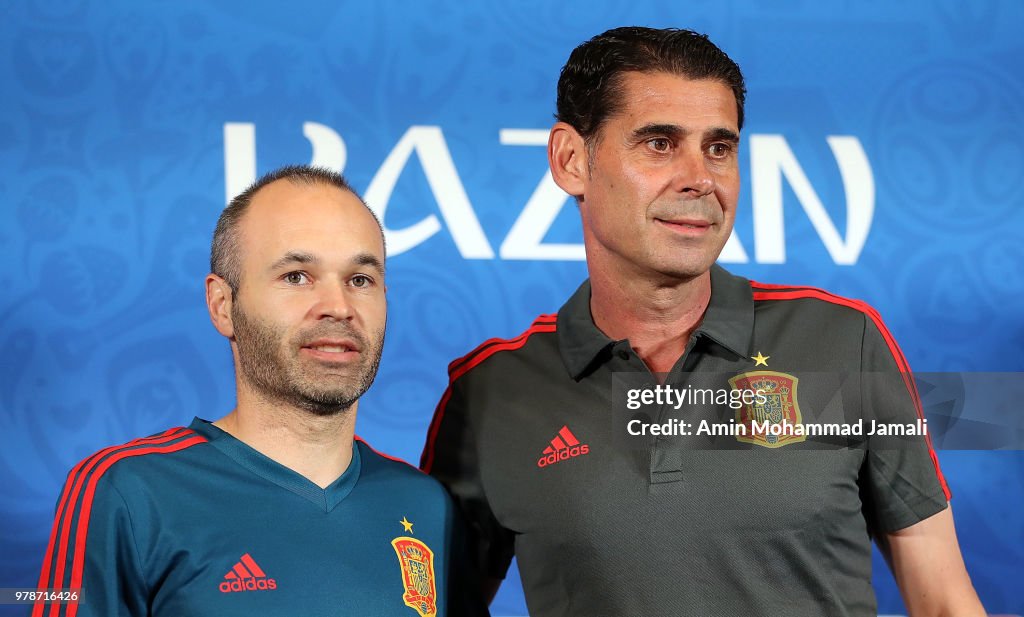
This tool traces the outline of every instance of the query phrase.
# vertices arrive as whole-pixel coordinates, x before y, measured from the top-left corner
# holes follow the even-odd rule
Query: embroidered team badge
[[[434,566],[434,553],[426,544],[419,540],[408,536],[401,536],[393,539],[392,544],[396,552],[402,572],[404,588],[403,599],[406,605],[417,611],[421,617],[433,617],[437,614]],[[406,531],[412,532],[412,524],[403,518],[402,523]]]
[[[801,425],[802,418],[797,399],[798,378],[788,374],[768,370],[743,373],[728,380],[734,390],[757,392],[763,394],[763,398],[756,399],[750,404],[744,402],[737,412],[737,423],[745,427],[745,431],[737,431],[737,441],[773,448],[777,448],[790,444],[805,441],[806,436],[785,428]]]

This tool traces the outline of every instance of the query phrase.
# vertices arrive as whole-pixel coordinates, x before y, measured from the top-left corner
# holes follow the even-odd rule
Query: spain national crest
[[[435,580],[433,563],[434,555],[432,551],[426,544],[412,537],[402,536],[393,539],[392,544],[397,554],[402,571],[405,590],[403,597],[405,604],[418,612],[421,617],[433,617],[437,614]]]
[[[730,385],[736,390],[763,394],[763,398],[758,397],[749,405],[745,400],[737,412],[737,423],[745,428],[745,435],[738,431],[736,436],[739,441],[771,448],[776,448],[790,444],[805,441],[806,437],[802,434],[793,434],[792,430],[787,431],[786,426],[793,427],[801,425],[802,419],[797,397],[798,378],[788,374],[772,371],[752,371],[735,376],[729,380]]]

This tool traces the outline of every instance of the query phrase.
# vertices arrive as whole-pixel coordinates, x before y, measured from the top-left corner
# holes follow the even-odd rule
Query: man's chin
[[[637,265],[669,279],[678,280],[685,280],[699,277],[707,273],[715,262],[720,251],[714,251],[714,247],[693,247],[661,246],[652,248],[648,252],[636,259]]]
[[[353,398],[349,396],[311,396],[305,395],[296,398],[298,399],[292,402],[297,407],[314,415],[320,417],[330,417],[339,415],[351,410],[358,398],[358,397]]]
[[[325,376],[314,383],[301,384],[294,393],[294,404],[299,407],[316,415],[323,416],[332,416],[349,411],[368,388],[369,384],[365,385],[361,382],[351,382],[347,380],[340,380],[331,388],[323,388],[322,386],[329,377]],[[320,385],[319,389],[316,385]]]
[[[707,274],[714,262],[706,265],[701,263],[695,264],[664,264],[661,268],[657,268],[657,272],[666,279],[667,282],[675,283],[680,282],[687,282],[691,280],[697,279]]]

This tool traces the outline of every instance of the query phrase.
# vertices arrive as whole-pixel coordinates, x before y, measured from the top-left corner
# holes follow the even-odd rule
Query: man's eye
[[[732,148],[729,144],[718,142],[710,145],[708,149],[709,155],[714,158],[725,158],[732,152]]]
[[[294,285],[299,285],[307,282],[308,278],[306,274],[302,272],[290,272],[284,275],[283,280],[288,283]]]
[[[361,288],[370,286],[373,282],[371,278],[365,275],[356,275],[351,279],[350,284],[354,287]]]
[[[655,138],[648,141],[649,147],[657,152],[665,152],[669,151],[671,147],[671,143],[669,139],[665,138]]]

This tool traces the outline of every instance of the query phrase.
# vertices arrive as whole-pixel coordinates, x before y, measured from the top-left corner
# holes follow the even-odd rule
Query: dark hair
[[[561,72],[557,88],[557,120],[569,123],[589,144],[597,134],[603,122],[622,107],[622,74],[626,72],[665,72],[693,79],[710,79],[720,81],[732,89],[737,104],[738,126],[742,128],[744,118],[745,84],[738,65],[704,35],[685,29],[656,29],[644,27],[623,27],[609,30],[585,42],[574,49]]]
[[[230,201],[221,213],[216,225],[211,246],[210,261],[211,272],[221,277],[227,282],[233,293],[237,293],[240,283],[241,268],[239,263],[237,226],[250,205],[254,197],[261,189],[278,180],[286,179],[295,184],[311,186],[318,184],[333,186],[354,195],[366,206],[365,202],[355,192],[341,174],[327,168],[304,165],[292,165],[279,168],[263,176]],[[383,238],[383,228],[377,216],[367,207],[380,228]]]

